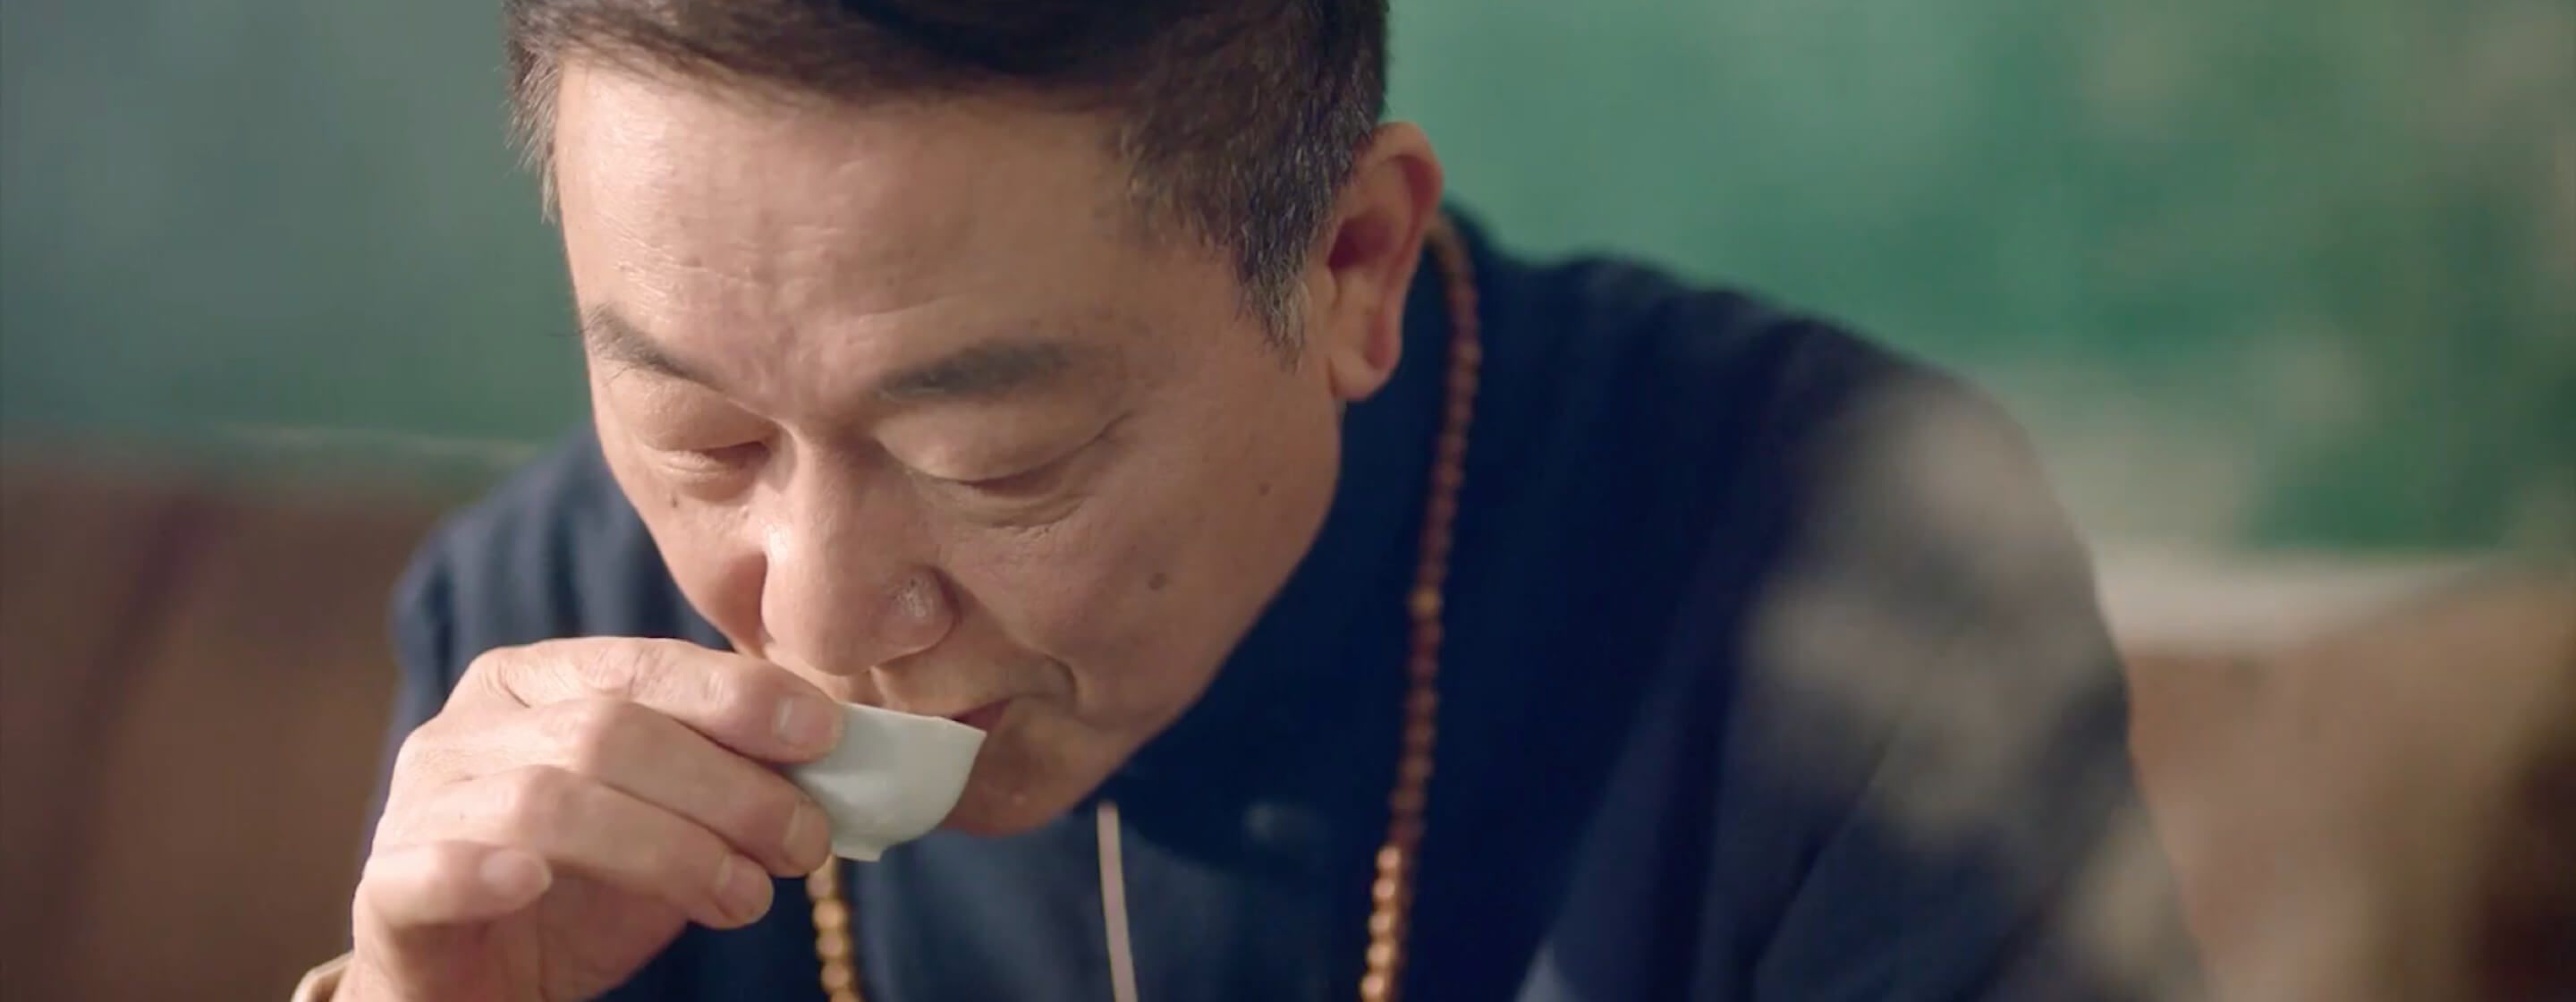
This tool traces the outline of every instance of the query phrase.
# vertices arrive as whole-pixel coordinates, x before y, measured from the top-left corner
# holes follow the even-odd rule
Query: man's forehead
[[[780,106],[710,97],[707,84],[568,66],[557,147],[564,229],[587,347],[599,361],[688,380],[749,400],[829,398],[832,406],[999,397],[1040,387],[1125,381],[1138,333],[1195,326],[1201,304],[1232,309],[1232,271],[1135,227],[1124,174],[1091,126],[1048,113],[966,105],[843,108]]]
[[[1105,375],[1112,371],[1112,353],[1096,341],[1032,332],[1003,334],[905,353],[882,371],[864,374],[862,393],[892,404],[991,399],[1062,384],[1072,377]],[[701,363],[633,321],[614,306],[601,305],[583,311],[580,334],[589,353],[602,362],[724,390],[725,382],[715,367]]]
[[[595,229],[623,244],[629,258],[645,252],[739,277],[807,265],[839,271],[862,266],[883,278],[909,264],[938,260],[996,243],[991,216],[978,211],[1021,189],[1000,175],[1011,167],[964,124],[902,111],[839,114],[727,98],[717,86],[596,69],[565,74],[551,166],[567,230]]]
[[[1128,172],[1112,152],[1113,123],[1099,116],[980,96],[855,102],[775,96],[737,84],[579,61],[568,64],[558,84],[551,140],[560,182],[654,187],[663,192],[713,186],[732,199],[756,198],[773,192],[800,201],[811,218],[843,205],[862,206],[875,216],[899,210],[980,219],[1001,208],[1065,207],[1067,218],[1082,218],[1125,201]],[[924,198],[925,188],[977,194],[973,203]]]
[[[561,116],[556,168],[564,234],[584,300],[618,301],[642,321],[667,310],[804,317],[820,312],[854,315],[885,313],[948,297],[1084,299],[1084,291],[1138,283],[1171,246],[1137,238],[1123,170],[1110,163],[1096,132],[1042,113],[1017,114],[965,106],[777,109],[707,98],[699,85],[590,69],[567,73],[564,88],[595,96]]]

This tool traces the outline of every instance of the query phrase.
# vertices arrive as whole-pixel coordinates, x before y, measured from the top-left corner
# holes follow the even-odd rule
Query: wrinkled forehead
[[[705,381],[783,413],[850,396],[840,382],[869,379],[907,364],[1004,339],[1201,328],[1233,317],[1236,285],[1223,257],[1156,240],[1137,225],[1122,166],[1106,153],[1099,124],[1084,117],[993,103],[948,102],[845,106],[747,99],[701,83],[568,64],[558,95],[553,167],[568,259],[584,317],[612,313]]]
[[[577,280],[702,278],[777,287],[858,283],[902,302],[971,291],[947,286],[1008,275],[1016,282],[1047,282],[1099,255],[1110,242],[1138,243],[1124,170],[1108,153],[1102,123],[1090,117],[975,99],[890,102],[860,106],[751,96],[703,81],[630,72],[576,61],[565,67],[556,104],[553,175],[576,270],[600,259],[617,261],[618,274],[577,275]]]

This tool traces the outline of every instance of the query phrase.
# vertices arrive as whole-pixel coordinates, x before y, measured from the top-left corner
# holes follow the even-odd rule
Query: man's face
[[[953,826],[989,834],[1025,829],[1067,809],[1191,703],[1311,543],[1333,491],[1341,388],[1322,365],[1286,362],[1243,311],[1228,257],[1185,239],[1147,239],[1097,121],[978,102],[800,107],[574,62],[558,94],[554,168],[571,276],[583,318],[595,419],[609,465],[689,599],[742,652],[787,666],[841,699],[966,720],[991,732]]]

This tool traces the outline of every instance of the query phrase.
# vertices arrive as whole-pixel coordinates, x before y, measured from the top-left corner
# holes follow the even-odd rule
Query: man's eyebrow
[[[670,355],[654,339],[612,307],[601,305],[584,310],[580,322],[580,335],[590,352],[605,361],[705,385],[714,385],[696,370]]]
[[[983,342],[889,375],[874,390],[881,399],[905,403],[953,399],[988,398],[1062,377],[1081,363],[1084,352],[1060,340],[1028,339]],[[668,353],[648,334],[613,308],[603,305],[583,311],[580,334],[590,351],[601,360],[711,387],[717,385],[698,370]]]
[[[979,343],[933,361],[894,373],[881,382],[876,393],[885,400],[903,402],[959,398],[987,398],[1061,377],[1076,366],[1082,354],[1066,343],[1052,340],[1008,340]]]

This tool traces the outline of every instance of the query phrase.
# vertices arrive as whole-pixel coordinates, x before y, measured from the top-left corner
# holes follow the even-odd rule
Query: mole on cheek
[[[1169,576],[1162,572],[1154,572],[1149,577],[1147,583],[1149,590],[1158,591],[1163,590],[1169,583]]]
[[[1271,494],[1272,490],[1272,484],[1266,480],[1257,482],[1257,492],[1259,496],[1265,497]]]

